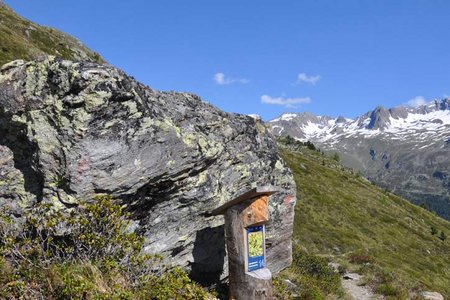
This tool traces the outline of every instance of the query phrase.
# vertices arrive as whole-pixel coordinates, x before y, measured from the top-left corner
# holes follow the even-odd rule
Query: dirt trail
[[[346,292],[352,299],[357,300],[366,300],[381,299],[381,298],[373,294],[370,289],[366,286],[360,286],[359,284],[361,279],[361,275],[354,273],[348,273],[342,276],[342,285]]]

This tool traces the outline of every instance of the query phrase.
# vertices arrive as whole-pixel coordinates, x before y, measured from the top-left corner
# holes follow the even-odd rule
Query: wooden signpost
[[[251,190],[217,208],[211,212],[214,215],[224,214],[225,218],[225,235],[228,254],[230,297],[232,299],[241,300],[273,299],[272,284],[272,276],[270,270],[266,268],[265,237],[265,225],[269,220],[268,202],[270,195],[276,192],[273,188],[267,187],[259,187]]]

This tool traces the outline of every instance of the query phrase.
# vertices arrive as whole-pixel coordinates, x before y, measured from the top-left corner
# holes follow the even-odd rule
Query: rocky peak
[[[407,117],[409,112],[407,108],[404,106],[399,106],[397,107],[396,107],[389,109],[389,112],[392,117],[396,119],[403,119]]]
[[[273,185],[281,190],[271,197],[270,206],[271,221],[267,227],[269,268],[275,273],[290,264],[295,197],[295,185],[291,172],[278,154],[275,141],[260,120],[245,115],[225,113],[192,94],[154,91],[115,68],[91,62],[75,62],[48,57],[39,61],[15,61],[2,67],[0,71],[0,165],[0,206],[8,204],[16,207],[19,220],[23,210],[34,206],[36,202],[45,201],[62,210],[77,205],[80,199],[88,199],[97,194],[109,194],[123,202],[132,214],[137,229],[145,238],[145,251],[161,253],[173,264],[188,267],[195,278],[216,281],[226,276],[226,257],[222,217],[209,217],[209,211],[256,185]]]
[[[390,122],[389,117],[390,119],[390,114],[388,110],[381,106],[380,106],[373,110],[370,114],[370,120],[367,126],[365,127],[368,129],[374,129],[374,130],[378,129],[382,129],[386,127]]]
[[[336,123],[346,123],[347,121],[347,120],[345,117],[341,116],[340,116],[336,119]]]
[[[435,102],[438,107],[439,105],[439,109],[442,110],[450,110],[450,98],[446,98],[444,99],[440,100],[442,101],[437,101]]]

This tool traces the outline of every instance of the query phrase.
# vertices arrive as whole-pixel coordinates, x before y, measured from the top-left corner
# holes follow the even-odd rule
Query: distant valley
[[[379,185],[407,198],[414,203],[425,206],[446,219],[450,219],[450,100],[449,98],[434,101],[416,108],[404,106],[387,109],[379,107],[354,119],[339,117],[317,116],[308,112],[300,113],[284,113],[279,117],[269,122],[274,134],[280,136],[290,136],[301,141],[310,141],[326,152],[338,152],[343,164],[361,172],[369,179]]]

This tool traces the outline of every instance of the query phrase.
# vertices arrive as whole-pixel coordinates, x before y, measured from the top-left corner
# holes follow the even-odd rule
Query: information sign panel
[[[260,269],[265,267],[265,246],[264,225],[260,225],[258,226],[246,227],[247,237],[248,261],[248,272]]]

